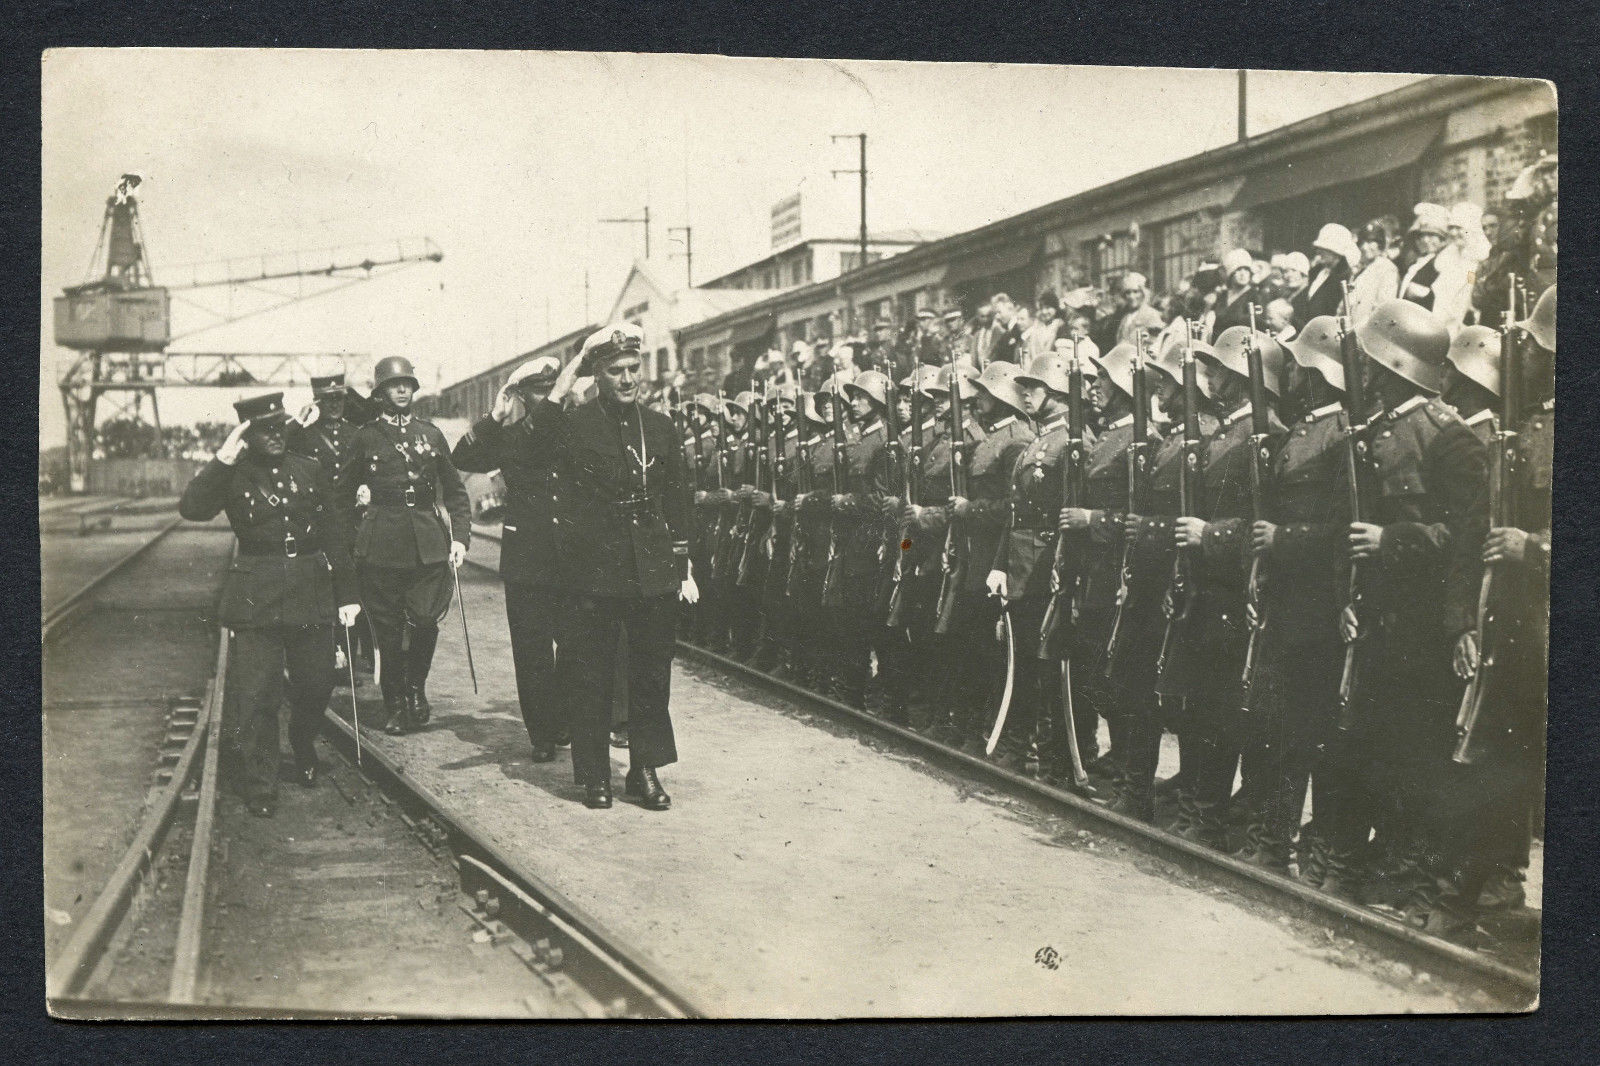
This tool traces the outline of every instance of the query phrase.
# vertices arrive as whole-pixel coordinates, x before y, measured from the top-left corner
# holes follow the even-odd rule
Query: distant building
[[[763,290],[785,289],[831,279],[860,268],[861,252],[859,238],[809,238],[777,251],[765,258],[703,283],[699,288],[710,289]],[[873,263],[939,238],[944,235],[926,231],[906,229],[870,235],[867,247],[867,263]]]

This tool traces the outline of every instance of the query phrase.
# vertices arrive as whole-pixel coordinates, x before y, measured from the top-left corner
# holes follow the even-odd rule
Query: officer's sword
[[[478,694],[478,688],[467,623],[464,600],[462,596],[459,581],[459,567],[452,566],[452,571],[454,579],[456,597],[460,611],[460,615],[462,622],[465,647],[474,694]]]
[[[1016,669],[1015,642],[1009,608],[1003,608],[1001,617],[1005,635],[1007,650],[1007,666],[1005,682],[994,726],[986,741],[985,755],[992,755],[997,747],[1008,713],[1013,694]]]
[[[361,764],[361,738],[358,707],[356,695],[356,686],[353,668],[353,653],[351,648],[350,629],[346,625],[343,630],[346,655],[350,684],[350,695],[352,706],[352,716],[354,729],[357,765],[359,770]]]

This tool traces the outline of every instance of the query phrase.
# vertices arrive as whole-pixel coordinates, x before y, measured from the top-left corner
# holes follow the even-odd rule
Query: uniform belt
[[[1018,520],[1013,528],[1018,531],[1024,531],[1040,533],[1054,533],[1058,531],[1058,524],[1054,522],[1046,522],[1042,520],[1037,522],[1024,521]]]
[[[431,508],[435,494],[432,486],[420,485],[399,490],[389,489],[373,490],[372,503],[381,506],[398,506]]]

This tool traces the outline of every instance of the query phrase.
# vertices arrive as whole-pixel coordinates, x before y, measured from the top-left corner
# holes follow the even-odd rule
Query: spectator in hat
[[[1350,305],[1349,311],[1353,324],[1364,322],[1373,309],[1381,303],[1395,297],[1399,287],[1399,272],[1393,260],[1388,256],[1389,232],[1382,220],[1373,220],[1362,227],[1357,244],[1359,259],[1351,284]]]
[[[1452,205],[1449,212],[1448,241],[1440,251],[1437,260],[1442,277],[1449,280],[1449,286],[1441,293],[1436,305],[1436,314],[1453,330],[1473,318],[1472,292],[1478,266],[1490,255],[1490,245],[1480,226],[1483,215],[1482,208],[1474,203],[1463,201]]]
[[[1250,306],[1261,303],[1262,295],[1256,287],[1254,279],[1254,261],[1248,250],[1235,248],[1228,251],[1222,258],[1223,285],[1218,292],[1209,340],[1212,341],[1225,330],[1233,326],[1250,326]]]
[[[1417,304],[1429,311],[1444,311],[1438,299],[1442,294],[1448,297],[1455,279],[1446,273],[1442,279],[1438,255],[1448,239],[1449,212],[1439,204],[1419,203],[1415,209],[1415,219],[1408,234],[1416,256],[1402,277],[1398,294],[1400,298]]]
[[[1281,281],[1272,298],[1285,300],[1293,306],[1304,294],[1308,286],[1311,269],[1311,263],[1306,254],[1297,251],[1284,254],[1281,258],[1280,273]]]
[[[1335,222],[1322,226],[1313,244],[1314,256],[1307,284],[1298,299],[1294,300],[1294,324],[1297,331],[1313,318],[1325,315],[1338,315],[1343,299],[1343,283],[1350,281],[1361,256],[1354,237],[1346,227]]]

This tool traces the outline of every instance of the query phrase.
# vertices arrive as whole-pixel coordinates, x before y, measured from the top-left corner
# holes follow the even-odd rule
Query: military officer
[[[314,741],[334,683],[332,632],[335,623],[351,626],[360,612],[345,513],[327,474],[315,461],[286,451],[288,420],[279,392],[240,401],[234,405],[241,420],[209,463],[185,489],[178,509],[185,520],[208,521],[225,510],[238,542],[238,556],[230,569],[220,604],[220,622],[229,628],[232,647],[228,680],[228,748],[238,772],[235,784],[253,815],[271,817],[275,811],[279,757],[279,711],[287,681],[296,781],[310,787],[318,777]]]
[[[562,492],[555,440],[549,426],[528,412],[548,395],[560,370],[560,359],[547,355],[525,362],[513,371],[497,396],[490,414],[475,421],[451,452],[451,461],[458,471],[485,473],[500,470],[506,486],[500,564],[519,703],[536,763],[553,761],[558,741],[566,735],[564,700],[558,683],[556,649],[565,602],[566,571],[557,548]]]
[[[1370,521],[1350,523],[1348,556],[1361,567],[1375,632],[1356,704],[1352,771],[1360,775],[1353,795],[1368,803],[1343,803],[1329,846],[1368,867],[1361,900],[1403,909],[1423,924],[1437,899],[1437,879],[1445,872],[1436,805],[1451,756],[1460,684],[1451,672],[1453,651],[1473,624],[1478,560],[1487,529],[1485,448],[1457,414],[1439,400],[1451,337],[1441,321],[1413,302],[1395,300],[1380,304],[1356,330],[1367,372],[1368,393],[1376,409],[1370,439],[1375,484],[1380,487]],[[1361,856],[1370,828],[1377,828],[1379,855]]]
[[[666,810],[672,801],[660,784],[656,769],[678,759],[668,703],[678,600],[692,603],[699,597],[690,561],[691,491],[680,443],[668,416],[640,405],[642,332],[626,323],[598,330],[585,341],[580,356],[565,367],[538,413],[559,432],[561,481],[567,491],[557,548],[567,568],[572,593],[562,657],[570,666],[574,776],[591,810],[612,806],[611,770],[608,744],[619,639],[626,638],[630,767],[624,789],[649,810]],[[558,407],[580,373],[594,375],[597,397],[562,412]]]
[[[1253,425],[1247,350],[1252,343],[1260,347],[1268,400],[1277,399],[1287,353],[1274,338],[1246,327],[1230,327],[1218,336],[1213,353],[1200,357],[1206,367],[1212,395],[1226,413],[1203,449],[1203,470],[1195,515],[1179,516],[1174,525],[1175,547],[1192,551],[1195,562],[1196,616],[1182,652],[1197,661],[1186,702],[1189,734],[1182,753],[1192,798],[1180,796],[1179,818],[1172,829],[1182,837],[1220,849],[1227,849],[1226,823],[1234,781],[1245,742],[1241,682],[1248,641],[1247,588],[1252,544],[1249,525]],[[1269,409],[1267,448],[1274,451],[1285,427]]]
[[[418,383],[408,359],[386,356],[374,366],[374,391],[382,408],[379,416],[356,432],[342,482],[361,512],[354,552],[360,573],[361,601],[368,613],[378,648],[380,684],[389,718],[384,731],[397,735],[423,727],[432,712],[425,691],[441,620],[452,601],[452,572],[465,558],[471,536],[469,499],[457,470],[450,462],[448,443],[436,425],[409,412]]]

